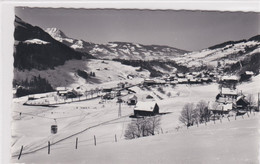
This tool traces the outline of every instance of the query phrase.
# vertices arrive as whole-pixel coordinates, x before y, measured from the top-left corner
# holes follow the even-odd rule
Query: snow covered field
[[[237,120],[232,120],[229,122],[225,119],[221,125],[221,123],[211,124],[206,126],[201,124],[199,127],[193,127],[188,130],[184,129],[166,134],[162,134],[151,137],[142,138],[134,140],[114,142],[113,141],[101,144],[97,142],[97,147],[92,144],[86,144],[84,141],[80,142],[81,137],[79,137],[79,146],[77,150],[74,147],[76,143],[70,142],[66,142],[62,144],[58,144],[51,147],[51,153],[47,155],[47,149],[44,149],[35,153],[23,155],[18,162],[17,158],[12,158],[12,162],[31,163],[97,163],[101,164],[114,163],[170,163],[206,163],[237,163],[235,164],[244,163],[259,163],[258,154],[259,156],[259,113],[255,115],[251,114],[249,118],[247,117],[238,117]]]
[[[235,121],[227,122],[223,121],[223,124],[211,125],[206,127],[192,128],[188,130],[182,130],[176,133],[176,126],[182,126],[178,120],[181,110],[185,103],[190,102],[196,103],[201,100],[210,101],[214,100],[218,91],[218,85],[214,83],[207,85],[178,85],[173,88],[172,86],[163,87],[166,93],[164,94],[158,92],[157,87],[152,87],[151,90],[143,89],[136,87],[130,88],[137,92],[138,101],[149,101],[144,98],[149,94],[154,97],[154,101],[158,103],[161,113],[170,113],[161,116],[161,127],[164,134],[128,141],[124,140],[124,132],[128,124],[132,119],[128,117],[133,113],[133,108],[123,103],[122,106],[122,117],[118,117],[119,104],[114,100],[109,100],[102,102],[100,98],[87,101],[78,102],[62,105],[52,108],[44,107],[26,106],[22,105],[26,98],[14,99],[12,120],[12,140],[11,151],[13,156],[11,162],[34,163],[107,163],[214,163],[257,163],[258,124],[259,116],[258,114],[244,120],[240,118]],[[238,86],[238,91],[242,90],[246,94],[252,94],[256,97],[257,92],[260,92],[260,75],[253,78],[252,82],[244,83]],[[51,125],[58,125],[58,134],[51,134],[50,130]],[[23,155],[19,161],[16,159],[22,145],[24,146],[23,153],[29,153]],[[47,155],[47,144],[49,140],[52,144],[51,149],[51,154]],[[75,140],[77,136],[79,140],[79,148],[75,151]],[[95,148],[93,138],[95,134],[97,141],[97,145]],[[168,92],[172,93],[170,97],[166,95]],[[118,142],[115,144],[115,134]]]

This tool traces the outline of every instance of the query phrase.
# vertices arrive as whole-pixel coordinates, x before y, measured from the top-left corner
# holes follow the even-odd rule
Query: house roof
[[[59,93],[61,94],[65,94],[69,92],[67,91],[61,91]]]
[[[236,76],[224,76],[223,75],[222,80],[226,81],[235,80],[233,81],[238,81],[238,77]]]
[[[236,90],[232,90],[228,88],[222,88],[221,94],[222,93],[224,95],[237,95],[237,94]]]
[[[178,73],[177,76],[179,77],[183,77],[186,76],[182,73]]]
[[[251,71],[245,71],[245,74],[248,75],[253,75],[255,74]]]
[[[178,82],[188,82],[188,79],[184,78],[185,79],[178,79]]]
[[[58,87],[57,86],[56,91],[66,91],[68,89],[65,87]]]
[[[154,83],[155,81],[156,80],[149,79],[145,79],[144,82],[147,83],[151,83],[149,82]]]
[[[239,100],[243,100],[245,103],[249,103],[245,98],[245,96],[244,95],[238,96],[236,100],[237,103]]]
[[[154,101],[151,101],[147,102],[137,102],[136,106],[135,106],[134,110],[139,111],[148,111],[152,112],[153,111],[155,106],[157,103]]]
[[[138,98],[134,95],[132,95],[127,99],[136,99]]]

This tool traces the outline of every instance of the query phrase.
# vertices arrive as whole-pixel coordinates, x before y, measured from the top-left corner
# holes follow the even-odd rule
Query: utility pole
[[[258,93],[257,96],[258,94],[257,99],[257,108],[259,112],[259,91]]]
[[[119,108],[118,113],[118,117],[121,117],[121,103],[122,99],[120,98],[118,99],[119,103]]]

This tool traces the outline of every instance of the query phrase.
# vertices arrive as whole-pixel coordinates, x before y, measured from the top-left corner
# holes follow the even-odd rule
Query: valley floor
[[[201,100],[209,101],[213,101],[218,91],[218,85],[213,83],[208,85],[178,85],[175,87],[168,86],[163,88],[166,92],[171,92],[171,96],[158,92],[157,88],[153,88],[149,91],[138,87],[131,88],[136,92],[139,101],[149,101],[144,98],[150,93],[159,105],[161,113],[169,113],[161,116],[161,130],[159,135],[128,141],[124,140],[124,132],[128,123],[132,121],[129,117],[133,112],[133,107],[122,103],[122,117],[118,117],[118,112],[119,106],[116,100],[110,100],[103,102],[99,99],[95,99],[88,101],[70,103],[53,108],[26,106],[22,105],[26,98],[15,99],[13,104],[12,139],[11,149],[12,157],[11,162],[15,163],[19,162],[23,163],[128,163],[257,163],[258,159],[259,125],[259,114],[255,115],[251,114],[249,119],[245,116],[245,119],[239,118],[235,121],[233,117],[231,123],[225,118],[223,124],[209,125],[207,126],[193,127],[188,130],[182,128],[177,134],[175,127],[182,126],[178,120],[181,110],[185,103],[190,102],[196,103]],[[242,90],[246,94],[252,94],[256,95],[260,90],[259,86],[260,76],[257,76],[250,82],[238,86],[238,90]],[[58,134],[51,134],[50,129],[51,125],[58,125]],[[47,155],[47,144],[49,140],[51,143],[51,154]],[[17,159],[22,145],[23,147],[23,153],[19,161]],[[76,136],[79,140],[78,149],[75,151],[75,144]],[[94,146],[94,135],[97,140],[97,146]],[[117,143],[115,143],[115,135],[117,138]],[[159,98],[155,95],[159,95],[162,99]]]

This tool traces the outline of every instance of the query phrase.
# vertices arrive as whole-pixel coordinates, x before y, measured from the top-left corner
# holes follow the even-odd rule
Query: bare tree
[[[132,120],[131,123],[129,123],[125,131],[124,137],[125,135],[126,139],[131,139],[148,136],[151,135],[155,135],[155,132],[159,130],[160,128],[160,117],[158,116],[152,116],[154,117],[149,117],[139,118]]]
[[[201,123],[205,121],[206,122],[208,121],[210,117],[210,113],[208,109],[208,103],[206,101],[202,100],[198,102],[196,106],[196,113],[198,117],[199,122]]]
[[[195,118],[196,113],[195,115],[194,104],[192,103],[186,103],[183,108],[181,112],[181,114],[179,118],[179,121],[185,124],[187,127],[192,126],[195,121],[194,116]]]
[[[152,135],[155,135],[155,132],[159,130],[160,128],[160,123],[161,119],[160,116],[152,116],[154,117],[150,117],[146,118],[148,119],[148,133]]]

